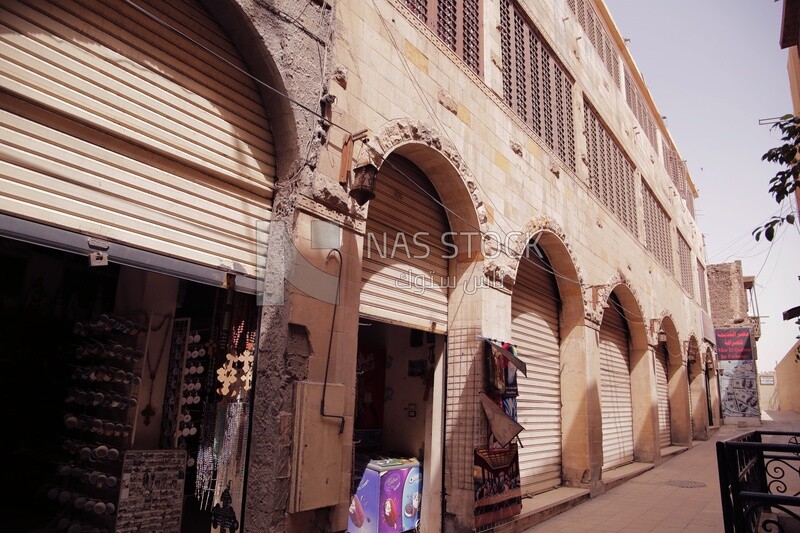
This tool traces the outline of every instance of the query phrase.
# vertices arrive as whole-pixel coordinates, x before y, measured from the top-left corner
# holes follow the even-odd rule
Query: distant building
[[[782,410],[792,411],[800,413],[800,361],[797,360],[800,355],[800,340],[793,345],[782,359],[778,363],[775,370],[776,380],[776,384],[778,389],[779,407]]]
[[[760,406],[757,382],[757,354],[756,341],[761,337],[760,321],[753,276],[742,276],[741,260],[730,263],[708,265],[708,277],[711,313],[716,339],[716,349],[722,414],[723,422],[727,424],[741,424],[760,425]]]

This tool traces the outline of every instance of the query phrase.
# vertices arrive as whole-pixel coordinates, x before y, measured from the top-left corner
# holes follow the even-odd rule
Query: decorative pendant
[[[139,413],[144,417],[143,423],[145,425],[149,425],[151,418],[157,414],[151,403],[146,404],[148,405]]]

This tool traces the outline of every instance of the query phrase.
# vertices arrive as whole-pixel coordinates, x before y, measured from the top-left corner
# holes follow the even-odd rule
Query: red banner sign
[[[719,360],[753,360],[753,349],[750,328],[725,328],[715,330],[717,354]]]

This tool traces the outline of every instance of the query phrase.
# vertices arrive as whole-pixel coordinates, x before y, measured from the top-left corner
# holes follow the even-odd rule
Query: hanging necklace
[[[169,322],[171,325],[172,315],[167,313],[164,317],[160,325],[154,328],[149,328],[148,333],[148,338],[146,342],[145,353],[144,357],[150,381],[148,393],[148,401],[146,407],[139,413],[144,417],[143,421],[144,425],[149,425],[151,418],[157,414],[152,404],[152,396],[154,385],[154,381],[164,355],[169,335],[169,324],[164,332],[162,343],[155,366],[153,367],[150,355],[149,346],[149,335],[159,331]]]

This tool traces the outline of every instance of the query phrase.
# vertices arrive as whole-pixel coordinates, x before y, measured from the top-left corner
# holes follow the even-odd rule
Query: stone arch
[[[436,190],[445,206],[451,230],[458,234],[478,231],[485,233],[488,228],[486,211],[475,180],[464,161],[453,144],[433,127],[422,121],[411,119],[396,119],[381,126],[377,131],[366,143],[366,149],[359,151],[355,167],[372,164],[379,169],[390,154],[395,153],[404,157],[416,165],[428,178]]]
[[[635,290],[623,275],[618,273],[610,279],[608,283],[598,290],[597,306],[598,323],[602,325],[602,320],[606,310],[614,304],[611,300],[612,294],[616,296],[622,308],[621,311],[628,326],[629,336],[629,370],[630,374],[634,449],[634,457],[635,461],[652,462],[655,456],[655,444],[654,440],[656,424],[654,417],[656,413],[654,404],[655,394],[650,347],[641,304]]]
[[[691,411],[688,378],[684,364],[685,360],[682,348],[682,343],[673,319],[670,314],[665,311],[657,322],[657,328],[654,328],[656,336],[663,331],[666,336],[666,345],[668,357],[667,377],[670,412],[670,420],[672,440],[674,444],[685,444],[690,441]]]
[[[483,383],[483,342],[475,335],[482,330],[482,290],[474,290],[478,281],[485,276],[481,242],[478,237],[488,229],[487,216],[475,181],[455,148],[440,132],[423,122],[410,119],[397,119],[384,124],[361,146],[356,146],[356,168],[369,164],[379,169],[378,180],[382,180],[381,167],[392,168],[392,156],[399,156],[416,166],[433,188],[444,206],[453,243],[459,249],[449,263],[449,283],[447,325],[447,347],[443,357],[436,361],[432,398],[441,398],[446,385],[443,377],[462,379],[467,383]],[[462,408],[459,395],[448,395],[443,406],[444,416],[432,419],[431,432],[441,436],[447,449],[447,464],[439,448],[433,446],[429,459],[430,496],[436,501],[436,487],[441,487],[443,478],[448,491],[447,508],[458,508],[461,502],[473,502],[473,491],[457,488],[460,483],[469,482],[459,468],[451,468],[450,457],[469,456],[479,442],[468,440],[447,440],[452,427],[466,427],[477,433],[485,430],[484,421],[468,408]],[[372,201],[359,209],[358,214],[369,220]],[[435,513],[448,511],[434,505],[427,507]]]
[[[706,371],[704,362],[705,358],[701,352],[698,338],[692,333],[686,343],[686,368],[688,387],[684,387],[688,395],[689,409],[689,414],[691,418],[691,438],[708,440],[708,427],[710,423],[709,416]]]
[[[561,429],[560,441],[561,447],[561,474],[563,482],[579,484],[585,468],[585,453],[575,453],[586,445],[585,418],[585,381],[586,351],[584,327],[585,319],[584,283],[581,270],[577,265],[576,257],[562,229],[553,220],[543,216],[531,219],[515,236],[515,242],[509,247],[517,260],[511,281],[507,286],[511,289],[513,299],[518,286],[516,280],[524,264],[527,245],[535,242],[542,250],[553,272],[560,302],[559,323],[560,407]]]
[[[536,242],[545,250],[555,274],[559,292],[564,300],[568,296],[581,304],[580,314],[584,315],[585,302],[583,296],[584,280],[581,268],[578,265],[577,256],[574,252],[562,228],[554,221],[546,216],[532,218],[516,236],[513,251],[516,257],[521,257],[531,239]],[[564,311],[572,314],[573,310],[571,305],[569,309],[565,307]],[[515,275],[519,267],[519,261],[514,269]]]
[[[597,289],[596,305],[592,314],[597,323],[602,323],[603,312],[610,306],[609,299],[612,293],[616,294],[622,306],[629,328],[631,344],[631,350],[642,351],[647,350],[649,341],[640,299],[635,289],[622,274],[617,273],[605,284]]]

